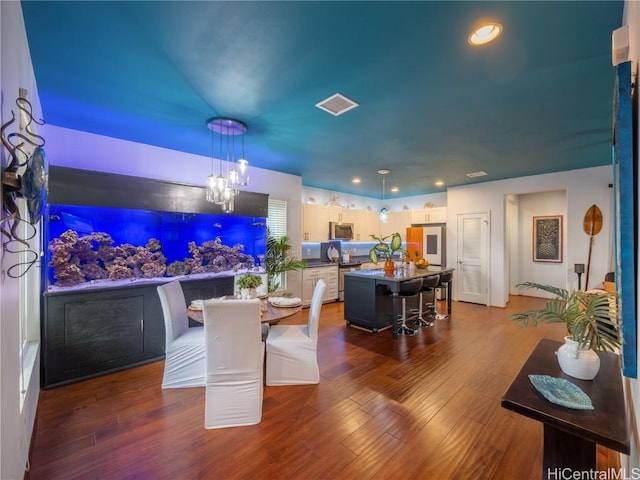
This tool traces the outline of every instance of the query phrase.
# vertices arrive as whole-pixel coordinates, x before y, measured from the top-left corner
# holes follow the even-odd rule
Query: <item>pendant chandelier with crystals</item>
[[[234,211],[234,198],[239,192],[239,187],[248,185],[249,180],[248,171],[249,164],[244,155],[244,135],[247,130],[247,125],[238,120],[221,117],[217,117],[208,120],[207,125],[211,132],[212,137],[211,172],[207,180],[206,200],[221,206],[223,212],[230,213]],[[218,161],[219,167],[218,176],[214,173],[216,137],[218,141]],[[236,136],[241,136],[241,143],[239,157],[236,161]]]

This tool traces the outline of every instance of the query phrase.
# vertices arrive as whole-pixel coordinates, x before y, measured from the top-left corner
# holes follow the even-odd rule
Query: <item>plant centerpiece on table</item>
[[[305,260],[300,260],[295,258],[290,255],[291,245],[287,236],[276,237],[272,236],[268,233],[266,253],[264,263],[268,281],[268,291],[270,294],[276,291],[280,288],[280,282],[281,274],[290,271],[300,270],[306,267],[307,263]]]
[[[256,290],[262,283],[262,278],[258,275],[247,272],[238,278],[237,284],[240,289],[240,297],[244,299],[256,298],[257,295]]]
[[[540,322],[547,323],[565,323],[568,334],[565,338],[565,344],[560,347],[557,353],[558,360],[563,373],[584,380],[594,379],[601,363],[595,350],[614,351],[620,347],[619,325],[615,307],[615,294],[600,290],[577,290],[571,291],[548,285],[531,282],[524,282],[517,287],[538,289],[555,295],[540,309],[517,313],[510,316],[513,321],[525,327],[531,324],[535,326]]]
[[[382,237],[371,234],[370,237],[378,242],[378,243],[371,248],[369,252],[369,257],[372,262],[377,265],[378,263],[378,254],[382,254],[385,259],[384,269],[385,273],[393,273],[395,266],[393,259],[394,253],[399,252],[408,257],[408,252],[402,248],[402,238],[400,234],[396,232],[389,236]],[[389,238],[391,238],[390,243],[385,243]]]

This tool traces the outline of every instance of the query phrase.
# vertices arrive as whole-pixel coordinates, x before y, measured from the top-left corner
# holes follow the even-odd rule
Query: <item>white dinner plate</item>
[[[302,305],[302,300],[297,297],[269,297],[269,301],[273,306],[280,307],[296,307]]]
[[[204,300],[193,300],[189,306],[189,309],[193,310],[200,311],[203,309],[203,304]]]

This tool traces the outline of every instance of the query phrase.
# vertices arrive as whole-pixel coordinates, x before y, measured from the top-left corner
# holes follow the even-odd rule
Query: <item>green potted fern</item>
[[[258,275],[247,272],[238,278],[237,284],[240,289],[241,294],[240,297],[244,299],[256,298],[257,294],[256,290],[262,283],[262,278]]]
[[[576,290],[572,291],[548,285],[531,282],[524,282],[517,287],[532,288],[550,293],[555,296],[548,300],[542,308],[511,314],[510,319],[524,327],[531,325],[535,326],[539,323],[565,323],[567,330],[565,344],[560,347],[557,353],[558,360],[562,371],[568,375],[585,380],[593,380],[599,369],[600,361],[596,350],[616,351],[620,346],[619,324],[615,307],[616,295],[603,290]]]

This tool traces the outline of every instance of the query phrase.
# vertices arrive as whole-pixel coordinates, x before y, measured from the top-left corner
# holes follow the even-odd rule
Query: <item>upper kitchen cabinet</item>
[[[362,211],[357,211],[357,218],[354,223],[355,227],[354,241],[358,241],[365,242],[372,241],[370,234],[378,235],[380,231],[379,213],[375,211],[364,210]]]
[[[388,212],[388,223],[380,223],[380,233],[383,237],[392,235],[394,233],[399,233],[402,237],[403,241],[406,240],[406,229],[412,222],[412,212],[409,210],[404,210],[397,212]]]
[[[302,240],[306,242],[323,242],[328,240],[329,232],[329,209],[323,205],[307,204],[303,204],[303,219],[302,223],[303,227],[303,235]]]
[[[329,206],[328,209],[330,222],[345,223],[354,223],[357,221],[360,211],[352,209],[340,207],[341,206]]]
[[[411,210],[411,224],[418,224],[441,223],[446,223],[447,219],[447,207],[435,207],[431,208],[427,208],[418,210]]]

